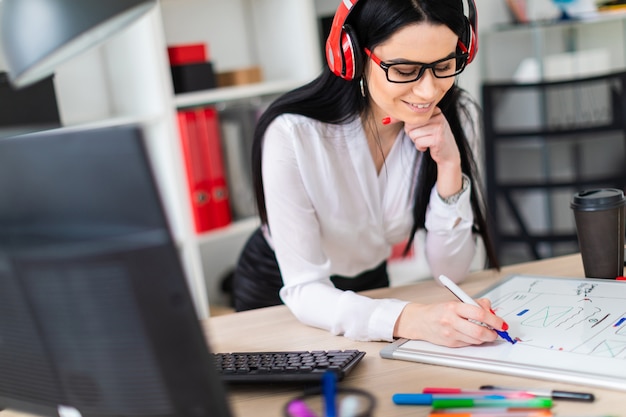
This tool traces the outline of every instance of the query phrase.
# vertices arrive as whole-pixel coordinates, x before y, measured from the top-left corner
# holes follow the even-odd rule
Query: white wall
[[[217,71],[225,71],[237,68],[245,68],[256,64],[252,47],[252,35],[249,19],[230,19],[224,17],[231,16],[246,16],[244,6],[246,0],[184,0],[162,0],[161,4],[165,37],[169,45],[203,42],[207,45],[208,55]],[[213,13],[209,10],[219,11],[219,13]]]

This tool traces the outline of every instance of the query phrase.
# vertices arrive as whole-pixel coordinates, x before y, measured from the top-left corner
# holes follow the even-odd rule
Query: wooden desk
[[[553,411],[559,415],[582,416],[610,414],[626,416],[624,401],[626,393],[622,392],[511,376],[381,358],[378,353],[386,343],[380,342],[356,342],[342,336],[334,336],[326,331],[309,327],[298,322],[284,305],[207,319],[207,326],[213,350],[221,352],[240,351],[357,349],[367,352],[363,360],[341,384],[345,386],[357,387],[372,392],[378,401],[374,416],[388,417],[401,416],[419,417],[428,415],[431,407],[405,406],[395,406],[391,400],[392,394],[398,392],[420,392],[424,386],[442,386],[472,388],[485,384],[594,392],[597,401],[590,403],[557,401]],[[514,273],[520,273],[550,276],[584,277],[581,258],[578,254],[505,267],[500,271],[482,271],[474,273],[461,285],[470,295],[476,294],[505,276]],[[296,389],[258,388],[254,389],[235,387],[230,389],[231,404],[236,417],[282,417],[282,408],[288,399],[301,393]],[[434,284],[433,280],[429,280],[406,286],[369,291],[368,295],[378,298],[392,297],[419,302],[434,302],[452,299],[450,294]]]

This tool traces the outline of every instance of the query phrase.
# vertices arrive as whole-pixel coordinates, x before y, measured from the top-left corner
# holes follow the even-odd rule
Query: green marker
[[[470,399],[466,398],[450,399],[438,399],[434,398],[432,402],[433,409],[461,408],[484,407],[496,407],[519,408],[534,408],[543,409],[552,407],[552,399],[548,398],[513,399]]]

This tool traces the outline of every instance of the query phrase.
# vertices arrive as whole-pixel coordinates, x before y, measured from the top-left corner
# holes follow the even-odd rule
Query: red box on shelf
[[[168,46],[168,53],[170,65],[181,65],[185,64],[206,62],[208,60],[206,43],[195,43],[193,44],[176,45]]]

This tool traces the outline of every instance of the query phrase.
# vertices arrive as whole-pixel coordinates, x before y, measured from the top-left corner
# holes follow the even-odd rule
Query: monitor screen
[[[0,140],[0,406],[48,416],[157,416],[222,417],[230,415],[224,388],[213,365],[207,340],[196,313],[147,155],[142,128],[136,125],[118,125],[93,128],[62,128]]]

